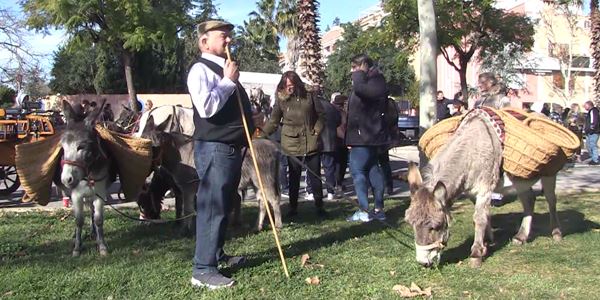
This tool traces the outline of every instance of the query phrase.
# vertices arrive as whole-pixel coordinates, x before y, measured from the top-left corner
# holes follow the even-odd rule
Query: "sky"
[[[334,19],[338,17],[342,23],[349,22],[357,19],[371,8],[377,5],[381,1],[377,0],[321,0],[319,10],[321,16],[319,25],[322,32],[329,25],[331,25]],[[44,35],[40,33],[31,32],[27,39],[32,49],[37,53],[45,55],[41,65],[48,74],[52,66],[52,53],[57,50],[59,46],[67,40],[63,31],[52,30],[49,35]],[[236,25],[242,25],[244,20],[248,20],[248,14],[256,9],[256,1],[252,0],[217,0],[213,2],[217,5],[218,15],[222,18]],[[16,0],[0,0],[0,8],[7,8],[16,12],[21,12]],[[2,53],[0,53],[0,64],[2,61]],[[284,46],[281,50],[285,50]]]

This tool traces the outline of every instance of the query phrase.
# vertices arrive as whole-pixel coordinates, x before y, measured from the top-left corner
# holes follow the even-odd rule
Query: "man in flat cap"
[[[229,268],[246,262],[244,257],[226,255],[223,250],[229,215],[234,197],[238,197],[237,188],[240,180],[242,163],[241,148],[247,145],[237,98],[239,93],[250,132],[254,130],[252,122],[251,106],[247,95],[238,81],[239,71],[236,62],[227,60],[226,49],[231,41],[230,34],[234,25],[221,21],[211,20],[199,24],[197,28],[198,44],[201,54],[198,60],[191,68],[188,75],[187,83],[194,110],[194,155],[195,165],[199,180],[199,186],[196,197],[196,242],[193,268],[192,285],[214,289],[232,286],[235,282],[218,271],[219,262]]]

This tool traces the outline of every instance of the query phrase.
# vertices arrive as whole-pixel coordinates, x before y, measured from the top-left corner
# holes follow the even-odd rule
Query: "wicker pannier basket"
[[[508,173],[515,176],[525,178],[530,178],[542,174],[551,174],[560,169],[564,163],[564,155],[562,149],[555,144],[541,136],[540,132],[530,127],[522,120],[531,119],[535,119],[528,114],[519,110],[510,111],[498,110],[494,110],[501,118],[505,125],[505,135],[503,157],[503,169]],[[446,145],[448,138],[453,134],[460,124],[462,117],[455,117],[445,120],[435,125],[426,131],[419,142],[419,146],[427,157],[431,159]]]
[[[426,131],[419,140],[419,146],[428,158],[432,158],[446,145],[448,138],[452,136],[460,124],[462,120],[463,116],[458,116],[443,120],[433,126]]]
[[[567,157],[572,157],[580,146],[580,140],[573,132],[561,125],[548,119],[536,117],[529,117],[524,121],[527,126],[539,132],[542,136],[544,138],[561,148],[566,156]]]
[[[537,131],[529,127],[526,123],[521,121],[511,114],[505,111],[496,111],[501,117],[505,125],[505,136],[503,156],[503,169],[508,173],[515,176],[523,178],[531,178],[541,174],[552,173],[558,166],[562,167],[564,163],[562,160],[563,153],[560,147],[546,139]]]

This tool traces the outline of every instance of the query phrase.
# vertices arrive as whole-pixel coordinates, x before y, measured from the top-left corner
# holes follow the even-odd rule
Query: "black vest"
[[[239,107],[237,97],[239,91],[245,116],[251,135],[255,128],[253,123],[251,107],[249,99],[243,87],[238,82],[236,91],[228,98],[226,103],[214,116],[207,118],[201,118],[195,106],[194,107],[194,123],[195,129],[193,138],[197,140],[226,143],[230,145],[241,146],[247,145],[247,141],[245,135]],[[206,66],[222,78],[223,76],[223,68],[211,61],[201,57],[197,60]]]

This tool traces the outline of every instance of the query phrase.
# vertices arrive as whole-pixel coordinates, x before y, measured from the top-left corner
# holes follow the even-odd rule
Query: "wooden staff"
[[[269,220],[275,240],[276,244],[285,274],[288,279],[290,277],[284,255],[275,226],[274,222],[264,188],[261,175],[257,161],[254,149],[245,114],[239,90],[236,83],[236,90],[237,98],[241,114],[244,129],[249,148],[253,163],[255,171],[257,175],[259,186],[261,192],[263,203],[266,209]],[[228,46],[226,48],[227,59],[231,62],[232,60],[230,52]]]

